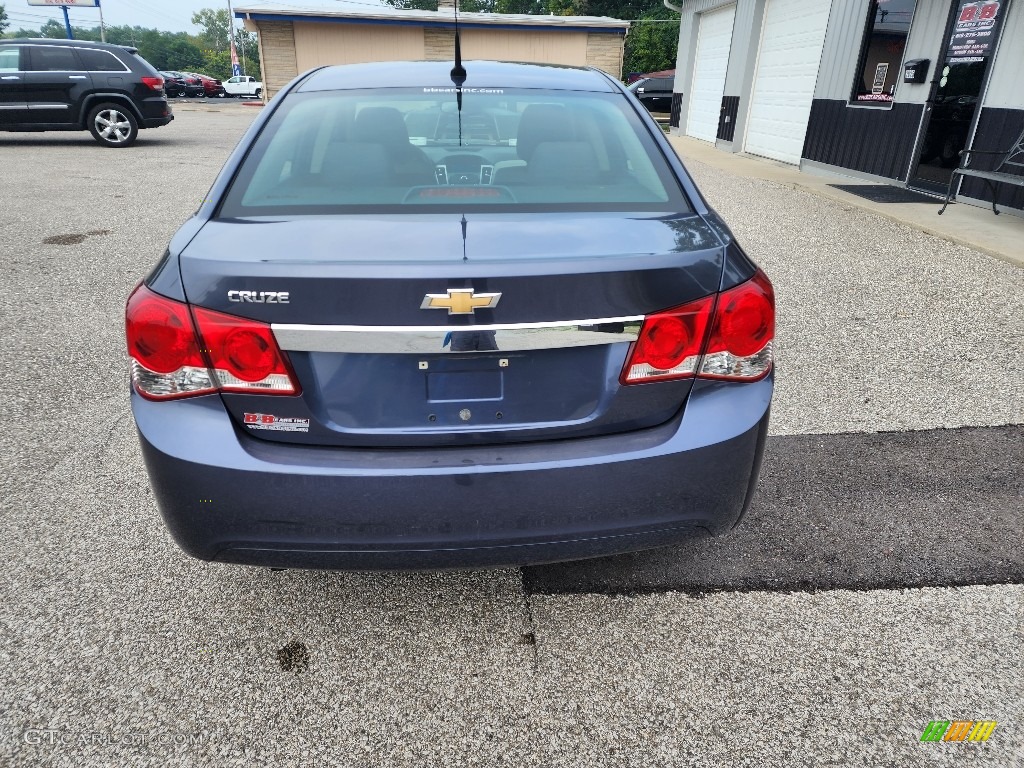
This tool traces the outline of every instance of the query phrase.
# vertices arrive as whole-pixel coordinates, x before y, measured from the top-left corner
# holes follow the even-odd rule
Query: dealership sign
[[[946,56],[948,63],[965,63],[982,61],[993,53],[1001,18],[1002,4],[996,0],[961,0]]]
[[[100,0],[27,0],[27,4],[31,6],[63,6],[86,7],[98,7],[100,4]]]

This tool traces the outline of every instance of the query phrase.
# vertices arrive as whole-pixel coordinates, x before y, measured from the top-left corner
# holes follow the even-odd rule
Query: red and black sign
[[[973,61],[980,61],[992,54],[998,37],[998,30],[1002,18],[1001,11],[1004,4],[996,0],[961,0],[946,56],[947,63],[965,63]]]

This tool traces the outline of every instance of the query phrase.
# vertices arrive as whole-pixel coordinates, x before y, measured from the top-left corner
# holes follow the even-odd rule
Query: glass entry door
[[[954,169],[959,163],[959,152],[967,147],[974,124],[990,63],[995,50],[1006,2],[995,0],[954,0],[943,52],[933,77],[930,97],[926,103],[922,139],[919,143],[918,161],[908,185],[927,190],[945,192]]]

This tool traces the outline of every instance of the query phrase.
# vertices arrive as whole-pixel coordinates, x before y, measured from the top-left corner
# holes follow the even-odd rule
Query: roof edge
[[[342,23],[414,24],[424,26],[455,28],[454,12],[442,11],[404,10],[376,11],[286,8],[260,7],[234,7],[234,16],[239,19]],[[459,14],[459,27],[519,27],[524,28],[581,31],[593,31],[622,34],[631,27],[631,22],[607,17],[575,16],[553,16],[464,12]]]

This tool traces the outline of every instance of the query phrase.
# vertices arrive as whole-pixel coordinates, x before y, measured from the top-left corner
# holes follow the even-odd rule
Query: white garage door
[[[745,148],[747,152],[795,164],[799,163],[808,121],[831,5],[827,0],[768,0],[763,27],[747,125]]]
[[[729,57],[735,12],[735,4],[730,6],[701,14],[700,18],[694,68],[686,130],[687,135],[712,142],[716,140],[719,119]]]

